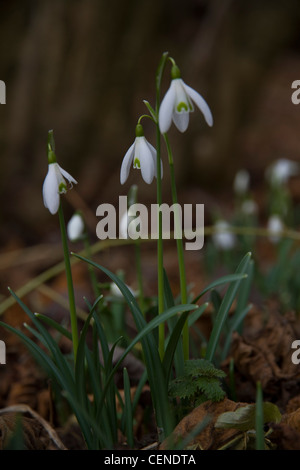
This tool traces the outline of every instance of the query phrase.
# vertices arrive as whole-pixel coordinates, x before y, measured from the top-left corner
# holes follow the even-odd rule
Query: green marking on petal
[[[66,193],[67,191],[67,186],[65,182],[61,182],[58,187],[59,194]]]
[[[189,107],[186,102],[181,102],[177,104],[176,109],[178,113],[179,111],[179,114],[182,110],[186,112],[190,111],[189,110]]]
[[[140,160],[136,157],[134,160],[133,168],[140,169]]]

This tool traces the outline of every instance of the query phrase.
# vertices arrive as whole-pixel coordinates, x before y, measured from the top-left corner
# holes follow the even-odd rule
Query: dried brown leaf
[[[189,444],[189,448],[193,447],[197,447],[203,450],[216,450],[224,446],[240,434],[240,431],[233,429],[219,429],[215,428],[215,424],[219,416],[225,412],[234,411],[241,407],[247,405],[244,403],[236,403],[226,398],[220,402],[207,401],[196,408],[189,414],[181,420],[174,430],[170,438],[168,438],[160,445],[160,450],[167,450],[172,442],[176,443],[188,437],[195,427],[208,417],[211,418],[207,425]]]
[[[23,440],[24,447],[28,450],[67,450],[59,438],[55,430],[37,413],[28,406],[24,405],[14,405],[14,406],[3,408],[0,412],[0,449],[5,448],[14,434],[19,419],[21,419]]]

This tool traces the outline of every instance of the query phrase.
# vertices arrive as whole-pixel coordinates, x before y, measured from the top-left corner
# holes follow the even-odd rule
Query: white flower
[[[236,194],[241,195],[243,195],[247,193],[249,189],[250,177],[250,176],[247,170],[241,169],[236,173],[233,184],[233,188]]]
[[[258,212],[258,208],[257,204],[254,200],[250,199],[246,199],[241,205],[241,212],[246,215],[253,215],[257,213]]]
[[[85,228],[85,225],[82,217],[79,213],[75,213],[70,220],[67,226],[67,229],[68,237],[70,241],[74,241],[79,240],[82,236],[84,232]]]
[[[215,245],[218,249],[225,250],[229,250],[233,248],[236,244],[236,238],[234,234],[230,232],[230,224],[223,220],[220,220],[215,223],[214,228],[215,230],[212,236],[213,241]]]
[[[282,232],[284,229],[284,225],[281,219],[278,215],[271,215],[268,220],[268,229],[270,233],[271,234],[269,238],[272,243],[277,243],[279,242],[281,237],[280,236]]]
[[[110,291],[113,296],[119,299],[123,299],[123,295],[121,291],[118,286],[114,283],[111,283],[110,286]],[[135,297],[137,296],[137,292],[134,291],[131,287],[126,284],[126,286],[132,295]]]
[[[131,165],[133,165],[133,168],[141,170],[142,176],[145,182],[149,184],[153,181],[154,176],[157,177],[157,155],[156,150],[146,139],[143,134],[143,128],[139,123],[136,127],[136,137],[134,142],[128,150],[125,155],[122,162],[120,174],[120,180],[121,184],[125,183],[128,177]],[[161,178],[162,176],[162,164],[161,166]]]
[[[55,214],[58,210],[60,202],[60,194],[67,193],[67,184],[66,180],[71,184],[77,184],[77,182],[69,173],[64,170],[55,162],[48,164],[48,172],[44,181],[43,186],[43,199],[45,207],[48,208],[51,214]]]
[[[285,158],[277,160],[271,165],[267,168],[266,172],[266,176],[272,185],[281,184],[285,184],[291,176],[295,176],[299,174],[300,167],[299,163]]]
[[[174,123],[179,130],[179,131],[183,132],[187,129],[189,122],[189,113],[194,111],[193,101],[203,114],[206,121],[209,126],[213,126],[213,118],[209,107],[202,96],[192,88],[185,84],[185,83],[180,77],[180,73],[178,67],[174,65],[171,72],[172,78],[171,84],[162,101],[159,112],[159,125],[161,133],[166,133],[169,129],[173,120]]]
[[[123,239],[128,239],[128,212],[125,212],[122,217],[120,222],[120,226],[119,230],[121,235]]]

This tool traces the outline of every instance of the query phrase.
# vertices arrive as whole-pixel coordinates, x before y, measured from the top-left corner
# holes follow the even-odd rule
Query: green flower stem
[[[174,214],[175,234],[178,233],[181,228],[178,223],[180,223],[177,209],[178,207],[178,202],[176,185],[174,168],[174,164],[173,157],[168,137],[165,133],[164,137],[166,144],[170,170],[171,182],[172,200],[174,207]],[[187,290],[186,275],[184,257],[184,253],[182,237],[177,237],[176,239],[178,260],[180,279],[181,303],[186,305],[187,301]],[[183,328],[183,350],[184,360],[189,360],[189,340],[188,321],[186,321]]]
[[[65,269],[67,280],[68,289],[69,305],[70,311],[71,327],[73,348],[74,358],[74,362],[76,362],[77,351],[78,345],[78,335],[77,316],[75,303],[74,290],[71,269],[70,259],[69,255],[68,242],[64,217],[61,203],[58,211],[60,226],[64,256]]]
[[[141,260],[141,239],[137,239],[135,242],[135,253],[136,273],[138,285],[140,306],[142,313],[146,313],[145,312],[144,291],[143,286],[142,265]],[[132,185],[128,193],[128,210],[132,205],[137,203],[137,195],[138,189],[137,185]],[[150,117],[147,115],[143,115],[138,119],[138,124],[140,124],[140,120],[144,117]],[[130,216],[128,220],[131,220]]]
[[[162,203],[161,171],[161,136],[158,119],[159,113],[160,102],[161,82],[163,73],[168,55],[168,52],[164,52],[162,56],[156,74],[156,103],[154,117],[151,112],[152,118],[155,118],[156,124],[156,140],[157,162],[157,202],[159,208]],[[162,215],[161,211],[158,211],[158,237],[157,248],[158,270],[158,314],[162,314],[164,310],[164,278],[163,255],[162,219]],[[164,324],[160,322],[159,329],[159,350],[160,358],[163,359],[165,346],[164,347],[165,337],[165,331]]]
[[[98,298],[101,294],[96,275],[93,266],[89,264],[88,267],[90,277],[95,297]],[[91,247],[90,242],[87,231],[85,230],[83,237],[84,247],[87,258],[92,259]]]
[[[158,211],[158,236],[157,249],[158,271],[158,314],[163,313],[164,309],[164,278],[163,255],[163,249],[162,226],[162,215],[161,211]],[[161,141],[161,135],[158,123],[156,126],[156,139],[157,161],[157,202],[159,208],[162,203],[161,173]],[[159,323],[159,353],[162,360],[164,353],[164,344],[165,338],[164,323]]]

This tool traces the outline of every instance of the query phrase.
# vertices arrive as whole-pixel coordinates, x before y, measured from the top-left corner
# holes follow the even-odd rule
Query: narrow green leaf
[[[69,330],[68,330],[60,324],[51,318],[46,315],[39,313],[38,313],[33,314],[39,319],[46,323],[49,326],[57,331],[65,337],[70,340],[72,340],[72,336]]]
[[[20,306],[28,316],[42,336],[43,336],[44,342],[53,356],[54,360],[59,368],[60,368],[65,378],[68,382],[68,386],[72,388],[73,386],[73,393],[75,393],[73,372],[71,369],[69,364],[59,348],[57,343],[53,339],[49,332],[47,330],[41,323],[37,317],[31,311],[23,301],[10,289],[9,290]]]
[[[207,302],[206,302],[193,312],[189,315],[188,322],[188,324],[189,328],[194,325],[204,312],[207,307],[208,307],[209,303]]]
[[[133,417],[131,397],[130,384],[128,373],[126,368],[124,368],[123,371],[124,393],[124,403],[125,425],[125,433],[126,431],[127,442],[130,448],[134,448],[133,422]]]
[[[84,408],[88,408],[88,399],[86,385],[85,362],[85,355],[86,337],[87,333],[93,313],[93,309],[89,314],[86,320],[82,329],[78,343],[77,352],[76,362],[75,367],[75,379],[77,398]]]
[[[68,385],[63,375],[50,357],[33,341],[29,338],[21,331],[3,322],[0,322],[1,327],[2,326],[17,336],[22,340],[39,364],[43,367],[45,371],[59,383],[62,388],[68,388]]]
[[[224,297],[216,318],[209,340],[206,352],[205,358],[212,362],[214,357],[215,352],[222,330],[224,324],[230,308],[236,295],[238,289],[241,281],[243,279],[243,275],[247,269],[251,254],[247,253],[240,263],[235,273],[241,275],[240,279],[236,280],[235,282],[231,283]]]
[[[237,274],[227,275],[215,280],[206,287],[198,296],[193,299],[192,303],[196,303],[201,297],[209,291],[220,285],[237,281],[243,279],[247,277],[245,274],[241,274]]]
[[[114,381],[111,381],[106,394],[107,407],[109,414],[109,418],[111,423],[111,427],[114,438],[114,440],[117,440],[117,422],[116,399],[116,387]],[[113,357],[115,349],[118,343],[122,338],[118,338],[115,342],[110,349],[107,361],[105,364],[105,376],[108,377],[110,373],[113,369]]]
[[[88,414],[86,410],[82,407],[81,403],[77,400],[75,396],[71,395],[68,391],[63,391],[63,395],[67,398],[72,407],[72,408],[76,410],[76,415],[80,428],[83,433],[85,440],[89,450],[97,450],[106,449],[111,450],[114,448],[114,444],[109,438],[109,434],[105,428],[101,429],[98,421]]]
[[[227,356],[229,351],[232,338],[233,331],[237,331],[239,326],[243,321],[250,309],[251,309],[252,305],[248,305],[244,310],[245,311],[238,311],[239,315],[235,315],[230,325],[229,330],[226,335],[223,348],[222,351],[221,357],[221,361],[225,360]]]
[[[143,101],[144,103],[151,115],[155,123],[157,123],[157,115],[155,111],[148,101],[144,100]]]
[[[178,343],[181,336],[182,330],[185,323],[187,319],[189,312],[185,312],[181,314],[173,328],[169,339],[167,345],[163,360],[163,366],[165,371],[167,383],[169,383],[171,370],[175,353],[178,348]],[[184,367],[184,359],[183,355],[182,348],[180,348],[180,352],[182,352],[182,356],[178,358],[178,363],[181,358],[182,367],[176,367],[176,373],[180,375],[183,373]]]
[[[148,377],[152,393],[158,426],[163,429],[163,433],[167,435],[171,433],[173,429],[173,417],[171,413],[168,397],[166,380],[156,343],[151,330],[162,322],[167,320],[171,316],[177,313],[181,310],[182,312],[189,309],[194,309],[195,305],[177,307],[174,311],[163,312],[165,313],[158,316],[162,318],[153,319],[150,328],[146,321],[134,297],[125,284],[115,275],[107,269],[100,265],[79,255],[74,255],[80,259],[91,264],[105,273],[118,286],[130,309],[134,319],[137,329],[139,333],[135,339],[126,350],[126,354],[122,356],[122,360],[139,340],[142,342],[144,357],[148,373]],[[110,380],[122,361],[120,360],[111,373],[109,379]],[[102,402],[98,409],[102,409]]]
[[[163,74],[167,59],[168,59],[168,52],[164,52],[160,60],[156,73],[156,90],[160,90],[161,86],[161,83]]]
[[[175,331],[175,335],[170,346],[174,345],[176,350],[172,350],[172,356],[168,358],[171,360],[171,365],[174,359],[174,364],[176,375],[182,375],[184,368],[184,360],[183,343],[181,337],[181,330],[177,329],[178,335]],[[164,269],[164,296],[165,308],[166,310],[175,306],[175,302],[167,274]],[[171,317],[168,321],[168,327],[171,335],[177,323],[177,318]],[[167,373],[167,383],[169,379],[169,374],[170,370],[168,365],[166,369]],[[169,351],[166,351],[165,354],[170,355],[170,348]],[[169,344],[168,341],[167,339],[167,344]]]
[[[143,388],[146,382],[148,377],[147,374],[147,370],[145,369],[139,382],[135,392],[132,404],[133,412],[133,414],[139,402],[141,394],[143,390]]]

